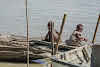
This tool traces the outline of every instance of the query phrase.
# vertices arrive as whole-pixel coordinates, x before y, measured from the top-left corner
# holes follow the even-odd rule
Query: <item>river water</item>
[[[40,37],[45,35],[47,31],[47,24],[49,20],[53,20],[55,23],[55,29],[57,29],[57,31],[61,31],[59,30],[62,20],[62,18],[65,12],[67,15],[67,19],[64,27],[63,34],[62,36],[63,40],[68,38],[69,36],[75,28],[77,24],[82,23],[80,24],[84,24],[84,30],[86,37],[90,40],[92,40],[93,36],[93,35],[98,18],[98,16],[100,9],[100,1],[98,0],[86,0],[88,1],[83,0],[79,0],[75,1],[71,0],[46,0],[42,1],[38,0],[28,0],[28,5],[30,18],[29,29],[29,33],[31,37]],[[26,35],[26,22],[25,13],[26,15],[25,8],[25,0],[0,0],[0,33],[4,33],[4,32],[17,34],[20,35]],[[98,32],[96,41],[99,40],[100,40],[100,27]]]
[[[0,62],[0,67],[27,67],[27,64],[21,63],[16,63],[4,62]],[[30,64],[30,67],[43,67],[43,65],[41,64]]]

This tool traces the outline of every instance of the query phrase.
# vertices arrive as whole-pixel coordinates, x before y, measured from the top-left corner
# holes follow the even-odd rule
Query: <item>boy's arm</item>
[[[76,36],[79,40],[83,41],[87,41],[87,39],[86,38],[81,36],[80,34],[76,34]]]
[[[59,33],[56,29],[55,31],[59,36]]]

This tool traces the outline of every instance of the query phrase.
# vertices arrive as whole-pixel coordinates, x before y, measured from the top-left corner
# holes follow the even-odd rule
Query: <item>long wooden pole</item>
[[[29,22],[28,11],[27,2],[29,1],[26,0],[26,17],[27,29],[27,67],[29,67]]]
[[[51,42],[53,47],[52,48],[52,55],[54,55],[54,38],[53,34],[54,28],[54,22],[52,22],[51,25],[51,34],[52,32],[51,37]]]
[[[58,45],[61,38],[61,34],[62,34],[65,22],[66,18],[67,15],[65,13],[62,21],[62,24],[60,30],[59,37],[58,35],[58,40],[56,46],[56,54],[58,51]]]
[[[93,38],[92,43],[94,44],[96,37],[96,33],[97,33],[100,21],[100,13],[98,19],[96,26]]]
[[[53,36],[54,24],[52,21],[50,25],[50,30],[51,34],[49,35],[51,35],[50,39],[52,46],[52,52],[51,54],[53,57],[54,53],[54,37]],[[50,67],[54,67],[53,66],[52,62]]]

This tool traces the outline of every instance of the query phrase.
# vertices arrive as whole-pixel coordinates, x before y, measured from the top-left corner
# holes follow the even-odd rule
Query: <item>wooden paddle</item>
[[[61,38],[61,34],[62,34],[65,22],[66,18],[67,15],[65,13],[62,21],[62,24],[60,30],[60,31],[57,42],[56,47],[56,48],[55,52],[56,50],[55,55],[58,51],[58,46],[60,45],[58,45]]]
[[[97,33],[100,21],[100,13],[98,19],[96,26],[93,38],[92,43],[94,44],[96,37],[96,33]]]
[[[98,19],[95,30],[92,42],[94,44],[96,37],[96,33],[97,33],[100,21],[100,15],[99,15]],[[86,60],[86,62],[88,62],[90,58],[89,57],[87,52],[85,48],[84,47],[82,51],[84,56],[84,57]],[[92,45],[91,47],[93,47]]]

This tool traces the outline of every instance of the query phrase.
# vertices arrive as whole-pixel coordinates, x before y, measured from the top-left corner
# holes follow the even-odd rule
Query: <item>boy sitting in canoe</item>
[[[76,28],[76,31],[75,29],[69,39],[70,43],[67,43],[73,46],[80,46],[81,42],[84,42],[82,41],[87,42],[88,41],[87,38],[86,38],[82,35],[83,29],[83,25],[82,24],[78,24]]]
[[[51,21],[49,21],[48,24],[48,32],[45,37],[45,41],[49,42],[53,41],[51,40],[53,39],[56,44],[58,37],[59,33],[54,29],[53,30],[54,26],[54,23]],[[51,30],[52,28],[52,32]],[[52,37],[53,37],[54,38],[52,38]]]

